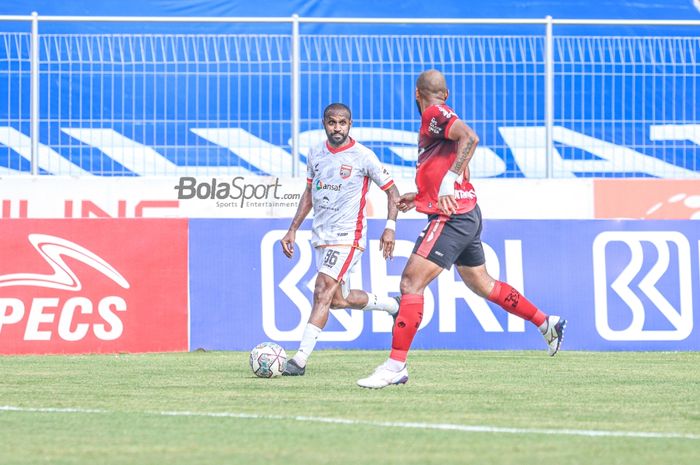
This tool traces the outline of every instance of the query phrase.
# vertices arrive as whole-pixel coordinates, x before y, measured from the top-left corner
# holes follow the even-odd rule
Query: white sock
[[[389,357],[385,363],[385,367],[391,371],[396,372],[400,371],[404,368],[405,364],[406,363],[390,358]]]
[[[293,359],[301,367],[305,367],[307,361],[315,346],[322,329],[308,322],[304,331],[299,348]]]
[[[392,315],[396,314],[399,309],[399,304],[394,297],[380,296],[367,292],[366,293],[368,297],[368,302],[366,306],[362,308],[362,310],[369,311],[375,310],[379,310],[384,311]]]

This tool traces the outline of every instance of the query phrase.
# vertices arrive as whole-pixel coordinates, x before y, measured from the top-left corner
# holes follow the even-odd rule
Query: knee
[[[329,305],[331,307],[335,299],[334,298],[334,291],[333,287],[329,285],[325,282],[320,280],[317,280],[314,290],[314,300],[319,303]]]
[[[401,278],[400,285],[400,291],[402,295],[409,294],[422,294],[424,289],[420,286],[418,282],[409,275],[404,274]]]
[[[340,296],[336,294],[336,295],[333,296],[330,304],[330,308],[335,309],[344,309],[350,307],[349,302],[344,299]]]

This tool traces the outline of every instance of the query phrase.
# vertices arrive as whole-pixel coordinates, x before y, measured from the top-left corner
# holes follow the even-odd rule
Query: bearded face
[[[332,111],[327,114],[323,122],[324,128],[330,145],[334,147],[338,147],[342,146],[346,143],[352,123],[350,116],[344,111]]]

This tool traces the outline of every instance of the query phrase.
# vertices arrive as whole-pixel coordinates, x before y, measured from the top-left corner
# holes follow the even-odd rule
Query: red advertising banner
[[[75,219],[71,220],[0,220],[0,354],[93,353],[181,351],[188,350],[188,322],[187,257],[188,228],[186,219]]]
[[[595,218],[608,219],[626,218],[631,219],[700,219],[700,180],[641,179],[594,179]]]

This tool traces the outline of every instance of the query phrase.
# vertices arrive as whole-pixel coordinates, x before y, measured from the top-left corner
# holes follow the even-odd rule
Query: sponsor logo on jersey
[[[330,197],[324,196],[319,204],[315,205],[315,209],[316,208],[323,210],[339,211],[339,208],[332,206],[331,205]]]
[[[324,183],[323,181],[319,180],[318,180],[316,184],[316,190],[328,190],[335,191],[337,192],[341,190],[342,185],[340,184],[334,184]]]
[[[437,105],[438,110],[441,112],[446,119],[450,119],[452,116],[456,116],[456,114],[440,105]]]
[[[436,118],[432,118],[429,125],[429,131],[433,133],[438,135],[442,132],[442,128],[440,127],[438,122]]]
[[[348,179],[351,175],[353,167],[349,165],[343,164],[340,168],[340,174],[341,178],[346,179]]]
[[[455,190],[454,195],[455,199],[466,199],[471,200],[476,198],[475,189],[471,189],[467,191],[465,190]]]

